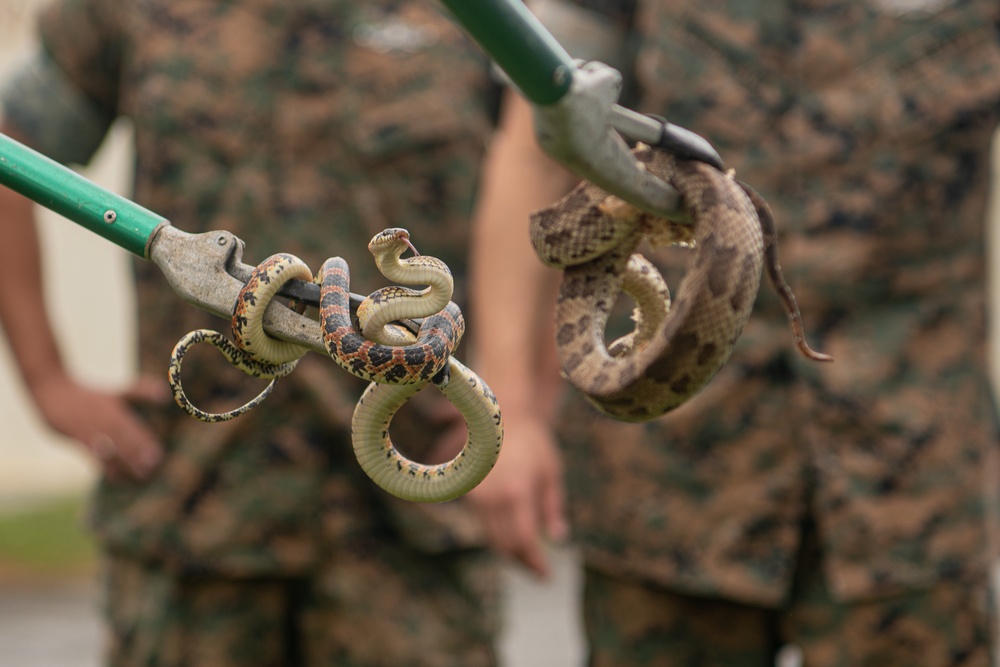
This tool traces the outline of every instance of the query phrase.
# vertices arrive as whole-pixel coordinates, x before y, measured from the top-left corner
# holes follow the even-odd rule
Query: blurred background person
[[[136,263],[141,381],[121,394],[91,390],[65,368],[55,333],[46,314],[31,203],[3,189],[0,210],[5,239],[0,255],[0,316],[27,387],[45,420],[92,455],[105,473],[93,502],[91,522],[105,556],[104,589],[110,665],[493,664],[496,626],[496,572],[475,520],[459,502],[432,508],[396,501],[373,486],[356,465],[350,445],[350,413],[363,385],[319,358],[305,359],[293,376],[281,381],[263,409],[223,425],[195,422],[170,402],[162,379],[173,342],[192,328],[220,326],[217,320],[180,302],[151,263]],[[314,267],[336,253],[351,261],[356,289],[370,291],[382,283],[365,248],[372,235],[387,226],[407,227],[421,251],[444,259],[456,274],[461,305],[468,222],[478,164],[491,124],[490,84],[485,59],[433,4],[422,2],[246,2],[59,0],[42,13],[39,25],[41,50],[3,86],[3,132],[64,163],[87,163],[116,117],[129,117],[136,131],[135,199],[187,232],[227,229],[245,241],[251,264],[277,251],[292,252]],[[438,396],[425,392],[422,405],[399,416],[400,445],[420,460],[447,459],[464,440],[464,428]],[[248,381],[205,354],[187,363],[185,376],[195,401],[214,411],[236,406]],[[100,299],[101,287],[79,276],[79,299]]]
[[[508,438],[498,467],[474,494],[497,549],[545,573],[544,539],[567,533],[560,485],[565,467],[572,531],[584,554],[586,627],[591,665],[771,666],[779,655],[799,655],[809,667],[989,665],[995,627],[989,572],[996,555],[998,445],[995,412],[986,373],[984,223],[989,177],[988,148],[1000,110],[1000,51],[995,1],[859,2],[763,0],[746,2],[548,0],[533,7],[573,57],[602,60],[625,71],[631,109],[661,115],[708,138],[731,167],[770,201],[781,233],[780,260],[802,308],[809,340],[836,361],[822,366],[797,357],[778,300],[766,285],[730,362],[700,395],[668,416],[643,424],[613,423],[574,395],[555,419],[551,372],[551,310],[558,274],[540,266],[528,244],[527,214],[564,194],[574,180],[541,154],[531,138],[529,106],[509,95],[488,159],[474,242],[474,300],[479,304],[477,369],[489,378],[504,407]],[[666,267],[679,259],[667,252],[656,257]]]

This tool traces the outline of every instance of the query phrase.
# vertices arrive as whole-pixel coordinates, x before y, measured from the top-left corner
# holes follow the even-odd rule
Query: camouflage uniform
[[[253,263],[279,250],[297,254],[316,270],[328,255],[343,255],[352,265],[354,291],[367,293],[383,284],[365,247],[373,234],[388,226],[407,227],[420,251],[443,258],[457,275],[456,302],[466,305],[463,289],[468,223],[479,161],[491,126],[488,64],[432,2],[331,0],[212,2],[197,0],[60,0],[40,18],[44,58],[7,89],[7,116],[39,150],[66,162],[86,162],[115,116],[128,116],[134,122],[137,152],[135,199],[187,232],[228,229],[247,242],[244,260]],[[311,354],[256,413],[224,424],[208,425],[193,420],[171,405],[147,414],[168,451],[161,469],[145,484],[101,484],[92,516],[96,532],[109,554],[108,612],[112,632],[112,665],[308,664],[492,665],[497,579],[477,525],[462,502],[430,507],[396,501],[374,487],[354,462],[349,431],[351,409],[364,385],[325,360]],[[141,371],[163,375],[172,345],[188,330],[225,324],[180,302],[153,264],[137,264]],[[210,409],[235,406],[250,390],[247,377],[216,362],[214,353],[188,362],[184,374],[195,400]],[[428,391],[393,424],[396,440],[416,458],[428,457],[443,425],[435,415],[442,402]]]
[[[605,421],[576,401],[562,423],[575,524],[591,575],[587,593],[595,662],[619,649],[615,664],[768,664],[776,642],[794,641],[804,647],[807,665],[988,664],[987,568],[994,555],[997,503],[997,429],[985,368],[984,214],[989,178],[988,146],[1000,109],[1000,58],[993,0],[834,2],[830,0],[639,0],[630,24],[636,43],[634,108],[661,115],[710,139],[730,166],[769,199],[781,231],[780,261],[799,299],[812,346],[835,356],[828,366],[797,357],[778,301],[766,285],[732,359],[703,393],[674,413],[642,426]],[[706,618],[720,606],[746,611],[745,628],[765,617],[756,631],[739,634],[733,623]],[[626,29],[627,3],[580,2],[615,18]],[[794,625],[795,614],[825,617],[828,624]],[[901,637],[896,653],[884,653],[874,641]],[[818,600],[795,577],[813,581],[826,606],[809,607]],[[672,632],[689,644],[687,653],[668,640]],[[718,663],[703,656],[709,648],[721,651]]]

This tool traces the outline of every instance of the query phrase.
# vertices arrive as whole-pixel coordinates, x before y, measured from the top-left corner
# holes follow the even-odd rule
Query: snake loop
[[[360,326],[373,340],[368,339],[355,329],[349,317],[349,267],[340,257],[327,260],[321,271],[321,321],[328,350],[340,366],[371,382],[359,401],[352,419],[352,438],[356,458],[367,475],[383,489],[401,498],[421,502],[441,502],[461,496],[482,481],[496,462],[503,439],[502,420],[495,395],[479,376],[451,356],[452,344],[442,356],[432,349],[431,356],[444,359],[446,372],[421,373],[421,379],[407,383],[378,380],[386,375],[382,364],[362,365],[359,361],[373,358],[373,352],[386,348],[398,355],[403,350],[412,350],[416,367],[425,364],[427,352],[421,345],[441,339],[434,329],[462,332],[460,310],[450,299],[453,287],[450,271],[440,260],[420,255],[401,261],[400,254],[412,246],[405,230],[388,229],[373,238],[369,247],[381,272],[390,279],[409,284],[429,284],[421,291],[394,286],[375,291],[357,308]],[[464,447],[451,461],[437,465],[426,465],[410,460],[397,450],[389,435],[389,423],[403,404],[432,381],[462,414],[469,432]],[[400,319],[424,317],[418,336],[388,323]],[[368,351],[349,356],[352,349]],[[384,353],[375,359],[391,357]]]
[[[798,308],[777,264],[777,238],[770,209],[756,192],[713,167],[641,145],[635,150],[636,159],[679,191],[694,224],[684,227],[645,213],[587,182],[556,203],[531,215],[531,239],[542,262],[564,270],[556,311],[558,353],[563,373],[600,411],[622,421],[644,421],[672,410],[699,392],[727,361],[752,310],[764,265],[784,304],[798,349],[809,358],[826,362],[830,357],[812,351],[805,342]],[[645,239],[694,246],[695,257],[681,284],[676,299],[670,304],[661,276],[634,251]],[[624,339],[606,347],[604,333],[610,311],[624,285],[626,291],[641,295],[636,330]]]
[[[320,317],[325,347],[339,366],[371,383],[358,402],[352,420],[352,442],[359,464],[375,483],[394,495],[417,502],[440,502],[460,496],[478,484],[495,464],[503,438],[502,420],[495,395],[480,377],[451,356],[465,330],[461,310],[450,300],[454,287],[450,270],[441,260],[417,254],[405,229],[389,229],[375,236],[369,245],[379,270],[389,279],[411,285],[428,285],[424,290],[392,285],[373,292],[358,308],[359,332],[350,315],[350,269],[339,256],[326,261],[316,279],[321,285]],[[269,302],[289,279],[314,280],[307,266],[294,256],[278,253],[257,266],[236,300],[231,321],[235,344],[217,331],[201,329],[186,334],[173,349],[168,376],[177,403],[192,416],[211,423],[228,420],[249,412],[269,395],[277,378],[291,373],[305,349],[270,337],[263,330],[263,314]],[[395,449],[389,437],[389,422],[407,400],[432,382],[460,410],[469,432],[464,448],[453,460],[439,465],[425,465],[409,460]],[[202,342],[212,345],[245,374],[272,380],[259,395],[241,407],[224,413],[210,413],[195,406],[185,395],[181,380],[182,361],[188,349]],[[416,335],[393,321],[424,318]],[[407,248],[414,250],[415,257],[400,259]]]
[[[461,412],[469,433],[461,451],[450,461],[436,465],[427,465],[412,461],[396,449],[389,435],[389,425],[393,417],[406,401],[422,389],[421,385],[391,385],[371,383],[360,398],[352,420],[353,441],[356,458],[366,474],[382,488],[397,497],[420,502],[440,502],[457,498],[475,487],[491,470],[499,455],[503,439],[502,419],[496,397],[482,379],[456,359],[450,358],[446,379],[435,379],[434,384]]]
[[[402,330],[391,322],[422,317],[447,309],[455,288],[450,268],[438,258],[420,255],[411,242],[407,230],[399,228],[389,228],[374,236],[368,246],[378,269],[387,279],[406,284],[427,284],[425,289],[417,290],[397,285],[382,288],[369,295],[357,308],[357,317],[360,331],[365,338],[387,345],[406,345],[412,342],[409,332]],[[415,255],[403,260],[400,255],[408,248]]]
[[[208,422],[227,421],[251,411],[270,395],[278,378],[286,376],[294,370],[298,361],[306,352],[305,348],[268,336],[263,330],[263,315],[268,305],[284,284],[295,278],[312,280],[311,270],[298,258],[285,252],[271,256],[253,269],[250,277],[237,296],[231,321],[235,344],[217,331],[201,329],[190,332],[181,338],[172,350],[168,371],[168,379],[175,401],[184,411],[198,419]],[[200,343],[207,343],[219,351],[234,366],[252,377],[272,380],[262,392],[245,404],[232,410],[220,413],[207,412],[194,405],[184,391],[181,378],[183,358],[191,348]]]
[[[415,340],[402,345],[395,344],[387,345],[365,338],[355,327],[350,318],[350,271],[347,262],[338,256],[325,261],[320,272],[320,317],[324,343],[329,354],[338,365],[356,377],[384,384],[426,384],[446,366],[451,352],[460,340],[465,328],[464,319],[457,305],[449,301],[443,310],[425,317]]]

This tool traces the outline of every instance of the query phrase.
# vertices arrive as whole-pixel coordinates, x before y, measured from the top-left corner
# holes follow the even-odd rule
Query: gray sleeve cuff
[[[97,150],[114,119],[83,93],[79,91],[59,68],[43,51],[39,51],[35,56],[13,71],[10,77],[0,85],[0,101],[6,121],[16,128],[34,149],[57,161],[67,164],[86,164]]]

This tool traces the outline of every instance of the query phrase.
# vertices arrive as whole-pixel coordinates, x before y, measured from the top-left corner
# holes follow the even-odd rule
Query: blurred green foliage
[[[45,501],[19,508],[10,508],[0,512],[0,575],[74,576],[89,572],[96,563],[96,549],[84,523],[85,500],[79,496]]]

